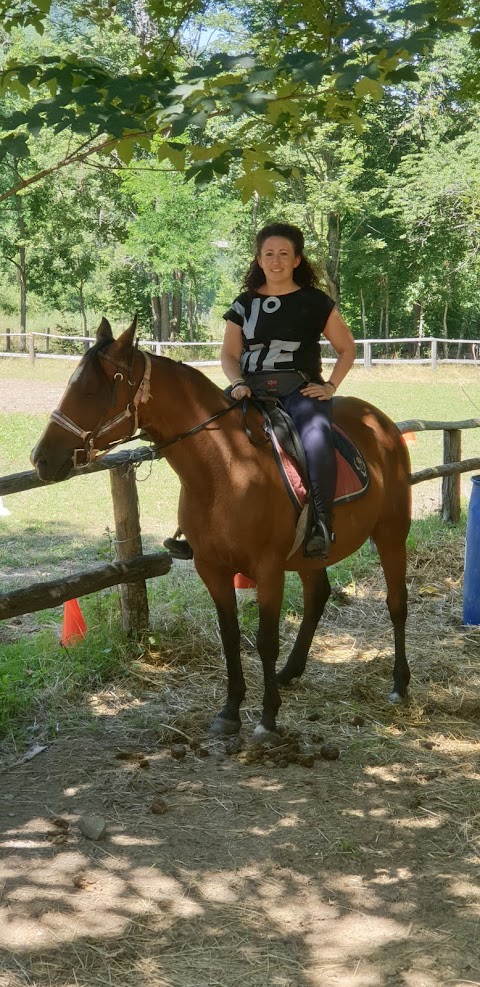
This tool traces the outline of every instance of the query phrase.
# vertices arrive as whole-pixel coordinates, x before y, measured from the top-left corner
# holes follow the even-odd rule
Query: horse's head
[[[30,457],[40,479],[49,482],[63,480],[74,466],[86,464],[94,459],[98,451],[107,449],[111,444],[129,437],[136,430],[136,408],[139,400],[145,400],[142,376],[144,368],[144,358],[137,354],[134,345],[136,317],[131,325],[118,339],[114,340],[109,322],[103,318],[97,333],[97,341],[94,347],[86,353],[71,377],[57,410],[52,413],[48,424]]]

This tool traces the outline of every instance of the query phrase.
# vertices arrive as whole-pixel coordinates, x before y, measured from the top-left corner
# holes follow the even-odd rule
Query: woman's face
[[[273,282],[285,283],[293,280],[293,273],[295,269],[300,263],[301,257],[295,254],[295,249],[293,244],[289,239],[278,236],[272,236],[265,240],[257,257],[257,261],[264,272],[267,280]]]

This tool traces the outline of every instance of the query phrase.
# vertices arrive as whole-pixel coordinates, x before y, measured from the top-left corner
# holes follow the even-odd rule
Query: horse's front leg
[[[276,678],[275,667],[279,650],[279,624],[284,585],[284,573],[282,569],[261,577],[257,575],[259,615],[259,624],[257,636],[257,645],[263,668],[264,680],[263,710],[260,722],[253,733],[259,739],[265,738],[270,734],[276,732],[276,716],[281,705],[281,701]]]
[[[217,735],[227,736],[238,733],[241,727],[240,706],[245,697],[246,689],[240,657],[240,633],[237,615],[236,595],[231,574],[202,564],[197,561],[196,566],[198,572],[208,589],[216,606],[227,671],[227,701],[212,723],[210,730]]]

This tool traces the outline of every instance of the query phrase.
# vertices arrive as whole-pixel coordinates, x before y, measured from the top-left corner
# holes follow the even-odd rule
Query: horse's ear
[[[128,350],[133,347],[137,326],[137,315],[136,313],[130,326],[117,338],[115,346],[119,350]]]
[[[113,341],[113,335],[111,325],[105,317],[102,317],[101,323],[98,328],[96,336],[97,342],[106,341]]]

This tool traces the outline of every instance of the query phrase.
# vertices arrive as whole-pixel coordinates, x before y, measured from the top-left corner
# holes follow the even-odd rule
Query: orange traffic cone
[[[254,581],[240,573],[237,573],[234,577],[234,586],[238,604],[257,600],[257,587]]]
[[[256,583],[248,577],[247,577],[240,573],[237,573],[234,577],[234,585],[235,589],[251,589],[256,588]]]
[[[87,629],[86,624],[77,599],[72,599],[64,603],[63,629],[62,630],[61,645],[65,647],[74,644],[83,639]]]
[[[416,441],[416,436],[415,432],[410,431],[408,432],[403,433],[403,439],[406,444],[411,443],[415,443]]]

